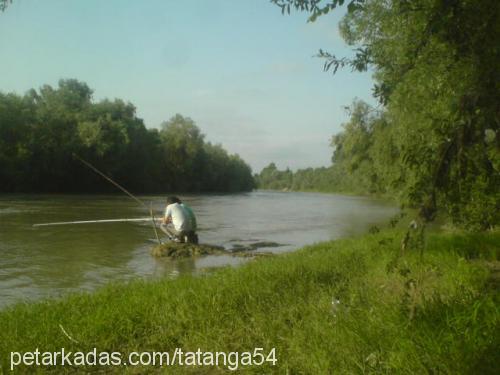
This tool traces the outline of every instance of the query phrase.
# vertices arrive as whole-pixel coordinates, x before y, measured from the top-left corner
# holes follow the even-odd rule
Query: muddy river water
[[[75,291],[90,290],[111,281],[120,282],[140,278],[175,277],[180,274],[205,272],[215,267],[241,264],[249,259],[224,255],[176,260],[153,258],[150,253],[155,237],[150,222],[123,222],[41,227],[32,227],[36,223],[85,220],[147,217],[147,211],[126,196],[42,195],[0,195],[0,308],[19,302],[59,296]],[[276,242],[283,246],[258,250],[277,252],[291,251],[305,245],[366,232],[373,225],[383,223],[398,212],[397,207],[386,202],[364,197],[325,194],[257,191],[249,193],[230,195],[181,195],[180,197],[192,207],[198,220],[200,242],[219,245],[229,248],[260,242]],[[159,216],[164,208],[165,196],[141,196],[141,200],[153,205],[154,210]]]

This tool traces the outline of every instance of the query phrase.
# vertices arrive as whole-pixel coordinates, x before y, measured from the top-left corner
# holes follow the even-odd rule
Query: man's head
[[[170,196],[168,197],[167,198],[167,203],[166,201],[167,205],[168,205],[176,203],[181,203],[180,199],[178,197],[174,196]]]

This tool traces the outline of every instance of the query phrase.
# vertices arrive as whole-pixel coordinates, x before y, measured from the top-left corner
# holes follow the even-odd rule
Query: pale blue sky
[[[282,16],[280,9],[266,0],[141,0],[14,0],[5,13],[0,14],[0,91],[21,93],[46,83],[55,86],[60,78],[76,78],[85,82],[94,90],[94,100],[120,98],[134,104],[147,127],[156,127],[176,113],[192,117],[210,142],[222,144],[230,153],[237,153],[250,164],[256,172],[273,160],[280,167],[300,168],[329,165],[332,151],[329,145],[330,137],[341,129],[339,125],[347,119],[343,108],[356,97],[372,102],[371,93],[372,82],[369,74],[352,73],[347,69],[334,75],[322,71],[322,61],[314,56],[320,47],[341,56],[349,54],[349,50],[338,34],[338,22],[345,8],[308,24],[305,12]]]

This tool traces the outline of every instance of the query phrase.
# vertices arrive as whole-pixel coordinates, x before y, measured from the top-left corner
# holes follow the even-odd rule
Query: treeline
[[[73,79],[59,81],[57,89],[45,84],[39,91],[32,89],[23,96],[12,94],[0,94],[0,192],[112,192],[116,189],[77,160],[74,155],[81,157],[132,191],[137,193],[180,191],[187,192],[231,192],[252,190],[254,183],[250,167],[237,155],[230,155],[220,146],[204,141],[204,136],[192,120],[178,114],[162,124],[161,130],[146,128],[142,120],[136,116],[134,106],[121,100],[92,102],[92,91],[86,84]]]
[[[364,102],[356,100],[349,109],[350,120],[342,125],[343,131],[333,136],[331,142],[333,150],[332,165],[327,167],[299,169],[293,173],[290,169],[280,170],[272,162],[254,177],[259,188],[267,189],[351,193],[365,195],[369,194],[380,195],[389,195],[401,198],[403,186],[400,174],[402,169],[398,161],[398,152],[390,135],[388,123],[383,112],[376,111]]]
[[[342,189],[338,186],[341,176],[337,176],[333,166],[329,167],[299,169],[294,173],[288,168],[284,170],[279,170],[273,161],[259,173],[254,176],[257,186],[262,189],[266,189],[288,191],[305,191],[328,192],[356,192],[349,189]]]
[[[466,0],[443,1],[437,0],[393,1],[379,0],[353,0],[346,2],[348,11],[339,27],[345,41],[355,48],[354,58],[340,58],[323,50],[318,54],[325,59],[325,70],[347,67],[360,71],[372,70],[375,81],[374,94],[381,106],[376,110],[359,101],[351,105],[351,117],[341,133],[334,136],[331,143],[334,148],[332,168],[297,171],[277,171],[271,164],[258,175],[260,187],[308,189],[316,183],[319,190],[396,194],[402,203],[417,207],[423,220],[432,220],[439,209],[447,211],[455,223],[474,229],[486,229],[498,224],[500,208],[500,57],[500,3],[495,0],[473,2]],[[345,2],[334,0],[320,2],[313,0],[272,0],[286,12],[291,7],[311,12],[311,22]]]

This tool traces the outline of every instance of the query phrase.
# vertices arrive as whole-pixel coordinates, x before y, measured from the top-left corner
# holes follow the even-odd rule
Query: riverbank
[[[221,269],[206,277],[182,276],[178,279],[149,282],[134,281],[126,285],[110,285],[92,294],[77,294],[58,300],[10,307],[0,313],[0,362],[5,373],[10,367],[10,352],[51,351],[89,352],[94,350],[127,354],[136,351],[173,351],[177,346],[186,351],[252,351],[260,346],[266,354],[275,347],[276,368],[268,361],[262,366],[244,367],[246,371],[258,373],[290,370],[294,373],[353,373],[367,371],[409,373],[441,372],[446,373],[498,373],[499,369],[495,354],[500,344],[499,331],[498,257],[500,250],[500,233],[476,234],[428,234],[422,256],[419,249],[407,249],[404,255],[399,252],[403,231],[392,229],[359,237],[318,244],[275,257],[256,260],[238,268]],[[143,373],[154,368],[128,367],[129,373]],[[113,367],[114,372],[123,372],[123,367]],[[97,370],[94,365],[83,370]]]

